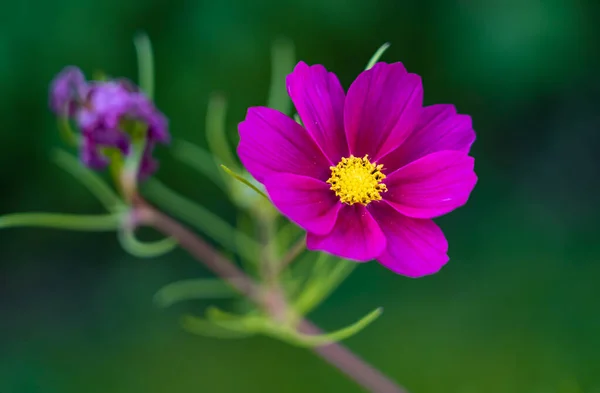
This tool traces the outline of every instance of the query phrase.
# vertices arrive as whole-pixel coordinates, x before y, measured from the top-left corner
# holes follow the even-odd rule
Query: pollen
[[[331,176],[326,182],[331,185],[330,189],[339,197],[341,202],[350,205],[358,203],[366,205],[373,201],[382,200],[381,193],[386,192],[387,188],[385,184],[380,182],[387,177],[381,172],[383,165],[370,162],[367,154],[362,158],[354,157],[352,154],[350,157],[345,157],[335,166],[331,166]]]

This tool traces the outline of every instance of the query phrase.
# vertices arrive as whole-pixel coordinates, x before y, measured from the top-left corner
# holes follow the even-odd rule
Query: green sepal
[[[303,126],[302,120],[301,120],[299,115],[296,112],[293,116],[293,118],[296,122],[297,123],[302,126]]]

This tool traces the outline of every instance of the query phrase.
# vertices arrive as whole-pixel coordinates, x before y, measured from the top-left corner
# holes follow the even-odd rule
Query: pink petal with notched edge
[[[440,104],[426,107],[422,110],[413,132],[399,147],[380,159],[377,164],[383,164],[388,173],[392,172],[401,167],[426,155],[443,150],[453,150],[468,153],[475,139],[475,133],[472,127],[471,117],[467,115],[457,114],[454,105]]]
[[[409,74],[401,63],[388,64],[384,63],[378,63],[369,70],[362,72],[349,88],[344,109],[344,124],[351,154],[361,157],[368,153],[372,161],[377,160],[400,145],[411,133],[422,109],[423,91],[420,77],[415,74]]]
[[[357,261],[364,262],[374,259],[382,253],[386,245],[386,240],[384,234],[374,219],[364,206],[355,204],[356,205],[342,205],[335,224],[330,233],[326,235],[319,235],[308,232],[306,242],[308,250],[317,250],[324,251],[337,256]]]
[[[339,200],[330,189],[330,185],[320,180],[304,176],[288,174],[276,174],[268,177],[264,182],[267,191],[274,205],[287,217],[292,221],[309,232],[322,235],[330,232],[334,225],[341,206]]]
[[[306,129],[312,136],[333,165],[337,164],[341,158],[348,155],[348,148],[344,130],[343,117],[345,93],[338,79],[334,74],[329,72],[321,65],[308,66],[305,62],[299,62],[292,73],[287,76],[286,82],[289,95]]]
[[[417,218],[431,218],[443,215],[465,204],[477,181],[474,170],[474,159],[462,152],[456,151],[440,151],[418,159],[390,174],[384,181],[388,188],[388,192],[383,193],[382,197],[399,212],[407,216]]]
[[[385,202],[369,204],[369,210],[387,237],[387,246],[385,250],[377,259],[379,263],[396,273],[415,278],[436,273],[450,260],[447,255],[448,243],[441,229],[431,220],[409,218],[399,213]]]
[[[282,113],[266,107],[254,107],[248,109],[245,120],[238,125],[240,140],[237,150],[239,156],[245,168],[260,182],[264,182],[267,176],[278,173],[288,173],[302,175],[324,180],[328,179],[330,175],[329,162],[304,128]]]

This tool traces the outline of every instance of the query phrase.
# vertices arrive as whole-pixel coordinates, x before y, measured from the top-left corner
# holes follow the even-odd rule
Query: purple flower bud
[[[97,145],[89,135],[84,135],[81,142],[80,151],[80,157],[83,163],[90,168],[95,169],[101,169],[105,167],[109,164],[108,158],[101,154],[99,150]]]
[[[144,180],[153,174],[158,168],[158,162],[152,155],[154,147],[154,143],[152,141],[148,141],[145,148],[140,164],[138,176],[140,180]]]
[[[57,114],[65,114],[72,118],[82,133],[81,150],[80,154],[82,162],[90,168],[101,169],[107,166],[110,161],[104,154],[103,150],[107,148],[117,148],[124,156],[131,152],[131,145],[137,138],[145,137],[146,146],[140,166],[139,178],[146,178],[156,171],[158,164],[151,155],[156,143],[167,144],[170,140],[167,118],[154,106],[152,101],[130,82],[123,79],[104,81],[86,82],[80,70],[74,67],[68,67],[59,74],[52,83],[51,92],[51,107]]]
[[[85,98],[88,89],[88,85],[83,74],[78,67],[70,66],[63,69],[54,79],[51,83],[50,92],[50,107],[56,114],[72,116],[78,104]]]

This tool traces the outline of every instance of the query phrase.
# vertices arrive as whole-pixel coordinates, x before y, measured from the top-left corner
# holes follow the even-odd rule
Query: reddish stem
[[[272,310],[275,303],[277,310],[272,311],[276,319],[287,306],[284,300],[273,302],[248,275],[190,230],[175,220],[152,207],[140,198],[135,197],[135,219],[137,223],[151,226],[164,234],[173,238],[194,257],[235,288],[260,306]],[[345,374],[368,391],[376,393],[409,393],[372,366],[360,358],[339,342],[313,348],[315,353]],[[317,335],[322,334],[322,331],[308,320],[301,320],[299,326],[299,330],[306,334]]]

